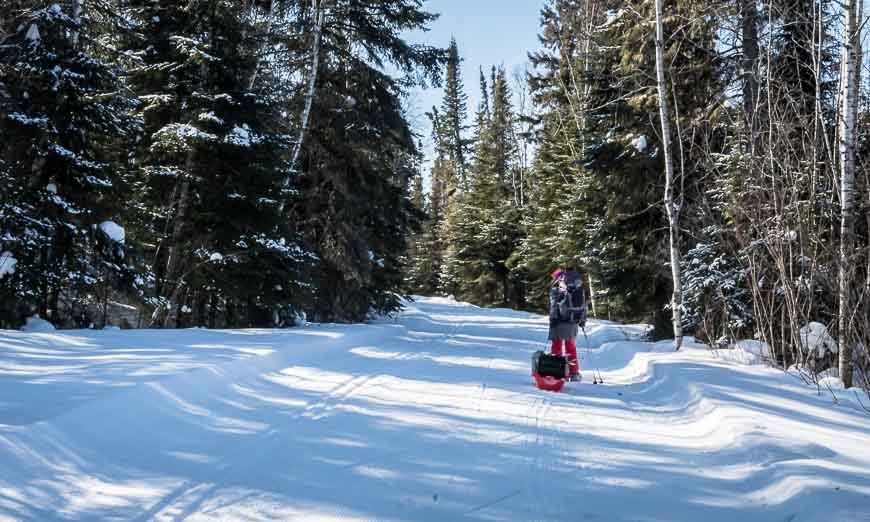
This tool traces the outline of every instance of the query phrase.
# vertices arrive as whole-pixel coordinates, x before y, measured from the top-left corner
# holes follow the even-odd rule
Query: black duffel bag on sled
[[[536,374],[542,377],[552,377],[558,379],[567,379],[570,375],[570,369],[567,357],[561,356],[551,355],[539,350],[534,353],[532,357],[532,375]]]

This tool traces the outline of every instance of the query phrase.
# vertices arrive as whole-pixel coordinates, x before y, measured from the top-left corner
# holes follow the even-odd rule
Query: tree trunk
[[[749,139],[748,144],[749,153],[754,153],[757,140],[756,110],[758,99],[758,93],[757,66],[759,54],[758,39],[758,14],[756,0],[740,0],[742,49],[743,93],[744,116]]]
[[[664,199],[669,225],[669,244],[671,268],[673,283],[673,291],[671,301],[673,329],[675,338],[675,349],[680,350],[683,339],[682,324],[682,293],[679,242],[679,223],[680,207],[674,203],[674,183],[673,160],[671,146],[670,117],[668,103],[668,92],[664,70],[664,44],[662,12],[662,0],[655,0],[656,22],[656,34],[655,38],[656,56],[656,69],[663,147],[665,162],[665,192]]]
[[[593,285],[593,279],[591,274],[587,272],[587,277],[589,292],[589,299],[591,310],[591,314],[593,318],[597,318],[597,312],[595,292],[595,288]]]
[[[216,317],[217,313],[218,301],[216,294],[212,293],[210,297],[208,317],[208,329],[214,329],[216,325]]]
[[[183,268],[180,261],[181,250],[179,246],[188,220],[188,211],[191,199],[190,184],[196,164],[196,150],[193,144],[189,143],[185,163],[185,172],[182,179],[178,198],[179,202],[173,226],[173,231],[167,264],[166,280],[173,285],[168,304],[168,311],[162,325],[167,328],[173,317],[177,328],[181,320],[180,309],[180,299],[186,296],[188,292],[181,292],[184,283]],[[214,34],[216,23],[216,15],[217,3],[211,3],[211,10],[208,24],[207,41],[207,47],[211,53],[214,46]],[[210,73],[208,61],[204,61],[200,66],[200,88],[208,92],[211,88],[209,79]]]
[[[180,187],[172,234],[170,238],[165,273],[165,282],[164,291],[172,288],[171,295],[164,319],[155,318],[157,323],[167,327],[171,318],[180,285],[179,277],[180,269],[180,263],[179,259],[181,252],[180,245],[185,226],[190,196],[190,183],[188,175],[184,175]],[[193,162],[188,160],[189,165]]]
[[[100,324],[100,328],[103,329],[107,326],[108,316],[108,301],[110,289],[107,281],[108,277],[107,274],[104,278],[103,289],[102,312]],[[104,274],[108,272],[108,270],[103,270]]]
[[[298,138],[295,143],[289,171],[282,181],[282,190],[288,190],[293,175],[296,171],[304,140],[309,124],[311,111],[316,92],[316,85],[319,68],[321,38],[325,15],[325,9],[322,0],[316,3],[316,20],[314,30],[312,52],[312,64],[309,76],[304,108],[301,120],[301,124]],[[282,198],[278,213],[283,213],[286,201]]]
[[[270,47],[269,43],[276,14],[277,0],[271,0],[270,5],[269,20],[267,21],[266,38],[267,44],[258,50],[261,54],[265,49]],[[253,90],[257,79],[262,61],[262,57],[257,57],[255,65],[248,87],[249,90]]]
[[[841,59],[841,108],[839,117],[840,131],[840,141],[841,235],[839,267],[839,374],[846,388],[852,387],[852,378],[851,323],[850,319],[851,305],[850,299],[851,271],[849,265],[849,258],[853,250],[855,182],[856,126],[862,52],[861,47],[858,0],[849,0],[846,9],[846,22]]]

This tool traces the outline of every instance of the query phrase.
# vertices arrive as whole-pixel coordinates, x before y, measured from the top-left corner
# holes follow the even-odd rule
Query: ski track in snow
[[[585,380],[557,394],[536,390],[529,375],[530,355],[545,345],[547,318],[525,313],[485,309],[434,297],[413,302],[398,318],[369,325],[317,325],[291,330],[72,331],[45,333],[0,332],[0,521],[130,520],[134,521],[441,520],[644,521],[870,521],[870,416],[831,399],[786,373],[765,367],[735,365],[704,350],[689,348],[675,354],[667,344],[641,342],[643,327],[591,321],[588,340],[577,338]],[[592,366],[599,368],[606,384],[592,386]]]

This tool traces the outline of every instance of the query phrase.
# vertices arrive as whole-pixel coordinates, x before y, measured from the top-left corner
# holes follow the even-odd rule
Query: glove
[[[549,322],[549,326],[551,327],[555,327],[558,323],[558,319],[554,318],[550,318]]]
[[[578,324],[581,329],[585,329],[586,322],[585,320],[581,320]]]

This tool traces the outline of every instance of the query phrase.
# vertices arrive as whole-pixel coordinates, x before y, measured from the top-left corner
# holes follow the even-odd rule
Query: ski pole
[[[597,377],[595,372],[594,367],[591,362],[590,347],[588,337],[585,331],[585,327],[581,327],[585,341],[585,348],[587,359],[591,368],[593,375],[593,384],[598,384]]]
[[[590,358],[590,366],[592,366],[593,378],[593,384],[603,384],[604,382],[603,377],[600,376],[600,372],[597,371],[597,367],[591,363],[590,353],[590,344],[588,336],[585,330],[585,327],[581,327],[584,336],[586,347],[587,358]]]

